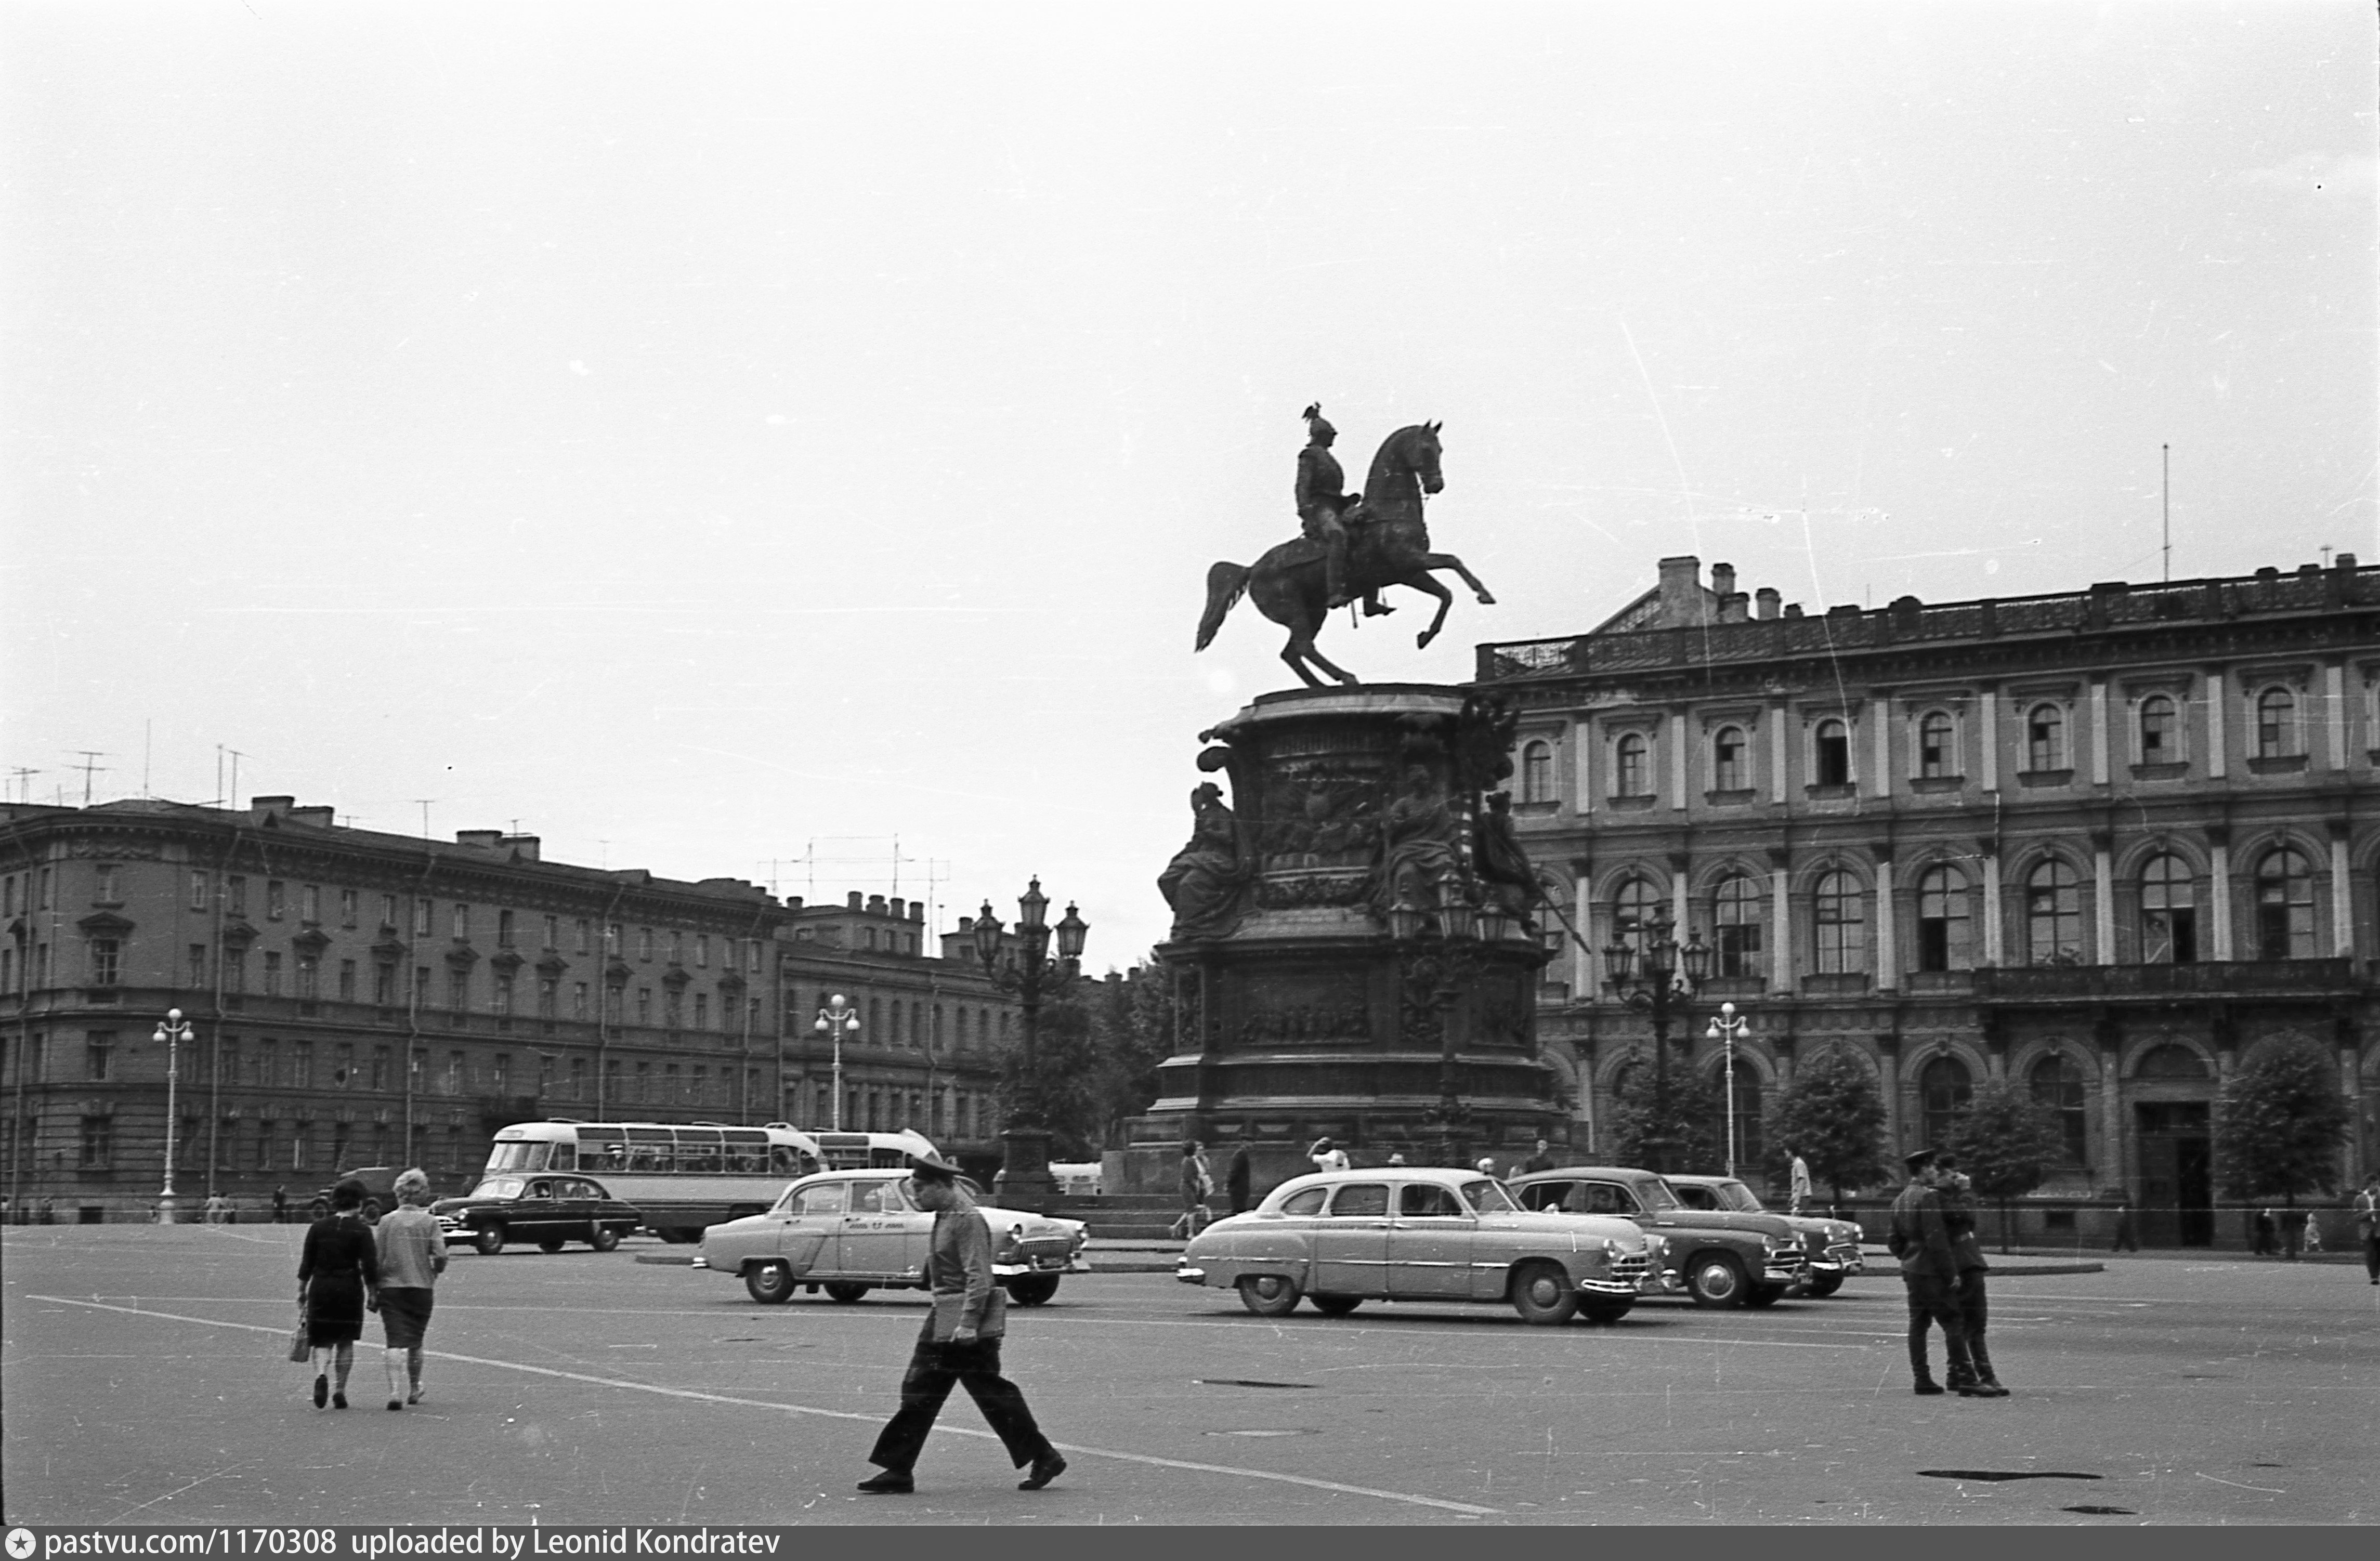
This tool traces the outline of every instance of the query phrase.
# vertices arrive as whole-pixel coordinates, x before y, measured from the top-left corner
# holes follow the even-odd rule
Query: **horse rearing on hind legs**
[[[1431,551],[1423,513],[1423,496],[1442,490],[1439,422],[1400,428],[1381,444],[1366,478],[1361,525],[1349,546],[1347,587],[1358,597],[1392,585],[1406,586],[1437,599],[1436,615],[1416,638],[1416,647],[1427,647],[1439,633],[1452,595],[1431,573],[1445,568],[1457,573],[1482,604],[1493,604],[1493,597],[1455,554]],[[1269,549],[1252,567],[1220,561],[1209,569],[1206,604],[1195,648],[1206,649],[1232,607],[1245,593],[1265,616],[1291,631],[1281,658],[1310,686],[1323,685],[1313,667],[1349,685],[1360,680],[1319,655],[1315,639],[1329,613],[1324,546],[1314,539],[1299,538]]]

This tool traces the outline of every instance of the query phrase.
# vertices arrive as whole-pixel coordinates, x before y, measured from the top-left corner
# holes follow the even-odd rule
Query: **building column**
[[[1870,719],[1873,729],[1871,783],[1866,789],[1869,794],[1878,797],[1888,797],[1892,793],[1892,778],[1890,761],[1890,722],[1891,702],[1889,696],[1878,695],[1870,701]]]
[[[1876,938],[1875,956],[1875,985],[1879,991],[1893,991],[1899,988],[1897,923],[1892,857],[1888,854],[1878,856],[1876,868]]]
[[[2228,828],[2218,827],[2208,829],[2210,844],[2210,882],[2212,952],[2215,962],[2229,962],[2235,958],[2232,921],[2232,893],[2230,882]]]
[[[1578,934],[1572,946],[1573,974],[1572,992],[1574,1001],[1593,995],[1595,976],[1590,953],[1585,946],[1594,937],[1589,863],[1584,858],[1573,863],[1575,869],[1573,923]]]
[[[1673,712],[1670,719],[1671,733],[1672,806],[1674,810],[1685,810],[1689,805],[1690,741],[1687,722],[1682,711]]]
[[[1998,768],[2000,735],[1998,728],[1997,689],[1986,685],[1979,691],[1977,750],[1980,787],[1985,792],[1998,791]]]
[[[1902,1134],[1902,1117],[1899,1069],[1900,1037],[1897,1033],[1877,1037],[1877,1058],[1879,1075],[1879,1089],[1885,1111],[1885,1136],[1889,1148],[1888,1159],[1897,1161],[1907,1149]]]
[[[1982,853],[1985,896],[1984,929],[1984,962],[1988,967],[2001,967],[2005,964],[2001,888],[1998,855],[1996,851],[1987,850]]]
[[[1771,954],[1770,989],[1774,994],[1790,995],[1793,988],[1793,942],[1790,906],[1789,872],[1783,851],[1774,851],[1769,853],[1772,866]]]
[[[2334,659],[2324,670],[2327,714],[2327,768],[2333,770],[2345,770],[2348,767],[2348,723],[2343,664]]]
[[[2095,942],[2092,962],[2102,965],[2115,964],[2115,909],[2113,889],[2111,840],[2106,831],[2093,831],[2095,896],[2095,900],[2094,922]]]
[[[2222,779],[2227,775],[2228,747],[2226,726],[2227,676],[2221,668],[2208,669],[2205,683],[2205,705],[2207,730],[2207,753],[2206,774],[2213,779]],[[2229,958],[2227,953],[2217,958]]]
[[[2341,1091],[2350,1110],[2350,1131],[2347,1136],[2344,1170],[2346,1188],[2361,1188],[2365,1173],[2366,1104],[2362,1098],[2360,1075],[2360,1049],[2352,1018],[2342,1018],[2338,1023],[2339,1033],[2338,1049]]]
[[[2102,1148],[2099,1184],[2132,1191],[2132,1181],[2128,1170],[2127,1144],[2119,1073],[2120,1057],[2112,1030],[2112,1022],[2102,1022],[2098,1059]]]
[[[2107,707],[2107,684],[2102,680],[2089,684],[2089,693],[2093,742],[2091,774],[2092,783],[2098,786],[2109,785],[2110,765]]]
[[[1770,705],[1767,713],[1767,724],[1771,785],[1771,803],[1781,805],[1787,801],[1788,758],[1785,708],[1780,702]]]
[[[2345,822],[2332,821],[2328,824],[2329,865],[2331,886],[2331,914],[2334,931],[2333,954],[2337,957],[2351,957],[2354,951],[2354,942],[2347,828]]]
[[[1593,730],[1588,720],[1582,719],[1575,722],[1572,734],[1573,810],[1583,817],[1594,812]]]
[[[1689,918],[1689,859],[1685,853],[1678,853],[1670,857],[1670,882],[1672,905],[1671,912],[1676,936],[1682,945],[1691,940],[1691,924]]]

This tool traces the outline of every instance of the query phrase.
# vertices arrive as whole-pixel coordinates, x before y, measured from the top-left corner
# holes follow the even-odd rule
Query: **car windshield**
[[[1767,1213],[1760,1199],[1750,1188],[1741,1181],[1730,1180],[1718,1183],[1716,1188],[1723,1207],[1736,1212],[1755,1213]]]
[[[1510,1213],[1520,1212],[1504,1187],[1491,1180],[1483,1178],[1462,1183],[1462,1192],[1474,1207],[1483,1214]]]
[[[1648,1207],[1657,1210],[1680,1208],[1682,1204],[1668,1184],[1658,1178],[1653,1178],[1635,1185],[1638,1195]]]
[[[514,1177],[494,1177],[484,1180],[474,1191],[472,1197],[516,1199],[520,1193],[523,1186],[522,1179]]]

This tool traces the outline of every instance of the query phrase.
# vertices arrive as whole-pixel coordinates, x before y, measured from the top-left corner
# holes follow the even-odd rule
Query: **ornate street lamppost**
[[[1725,1042],[1726,1148],[1725,1153],[1726,1174],[1732,1179],[1736,1174],[1736,1154],[1738,1146],[1735,1108],[1735,1043],[1752,1029],[1752,1020],[1747,1016],[1739,1017],[1733,1001],[1726,1001],[1721,1004],[1718,1016],[1711,1021],[1706,1032],[1707,1039]]]
[[[159,1223],[175,1224],[176,1215],[173,1180],[176,1128],[177,1124],[177,1101],[178,1046],[186,1041],[195,1042],[195,1032],[178,1009],[172,1009],[152,1033],[152,1040],[168,1046],[169,1060],[167,1076],[168,1089],[163,1185],[159,1207]]]
[[[1450,1165],[1465,1165],[1465,1142],[1473,1113],[1460,1094],[1454,1030],[1444,1019],[1460,996],[1475,986],[1488,965],[1480,953],[1503,942],[1513,920],[1500,904],[1475,907],[1451,878],[1439,884],[1439,904],[1433,911],[1402,897],[1386,912],[1390,933],[1404,952],[1401,962],[1406,998],[1437,1029],[1439,1047],[1439,1099],[1424,1122],[1438,1137],[1437,1156]]]
[[[1037,1051],[1038,1010],[1042,998],[1063,994],[1079,976],[1079,959],[1088,929],[1073,903],[1054,929],[1046,921],[1049,899],[1041,893],[1037,876],[1020,900],[1014,948],[1003,948],[1003,929],[987,900],[972,929],[977,952],[994,988],[1016,994],[1022,1012],[1022,1054],[1017,1093],[1002,1134],[1002,1168],[994,1179],[994,1191],[1003,1206],[1040,1210],[1056,1193],[1056,1184],[1048,1168],[1050,1134],[1045,1126]],[[1057,958],[1048,957],[1054,932]]]
[[[844,1100],[842,1048],[845,1035],[856,1037],[862,1027],[856,1010],[848,1005],[844,995],[838,993],[832,996],[828,1004],[820,1009],[813,1029],[832,1041],[832,1117],[833,1131],[841,1131],[844,1128]]]
[[[1660,1173],[1670,1170],[1672,1101],[1667,1055],[1667,1039],[1672,1010],[1682,1010],[1706,973],[1710,951],[1695,936],[1682,948],[1673,937],[1674,925],[1666,915],[1655,914],[1632,928],[1616,928],[1614,941],[1602,950],[1609,968],[1605,985],[1616,998],[1650,1018],[1655,1042],[1654,1131],[1648,1143],[1647,1168]],[[1629,939],[1631,930],[1639,934],[1636,943]]]

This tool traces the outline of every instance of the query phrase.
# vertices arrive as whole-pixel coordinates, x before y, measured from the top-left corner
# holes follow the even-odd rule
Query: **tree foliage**
[[[1105,1146],[1123,1144],[1123,1121],[1147,1109],[1156,1097],[1155,1067],[1167,1054],[1171,1003],[1168,985],[1154,964],[1076,984],[1060,998],[1045,999],[1039,1009],[1035,1049],[1042,1122],[1052,1134],[1051,1156],[1062,1160],[1096,1159]],[[1002,1106],[1013,1119],[1024,1095],[1022,1036],[1002,1059],[1000,1090]]]
[[[1615,1164],[1683,1173],[1715,1172],[1722,1162],[1721,1128],[1723,1103],[1717,1088],[1694,1078],[1674,1059],[1669,1072],[1666,1110],[1660,1096],[1655,1068],[1648,1059],[1633,1063],[1622,1071],[1603,1123],[1604,1151]]]
[[[2028,1089],[2006,1080],[1991,1080],[1976,1089],[1966,1107],[1953,1119],[1945,1148],[1954,1155],[1978,1197],[1993,1202],[2001,1213],[2003,1252],[2010,1246],[2012,1201],[2039,1186],[2062,1151],[2062,1139],[2055,1115],[2034,1099]]]
[[[1831,1188],[1838,1202],[1852,1188],[1889,1181],[1891,1173],[1884,1153],[1885,1107],[1876,1083],[1865,1070],[1837,1047],[1829,1047],[1805,1060],[1796,1071],[1791,1083],[1779,1095],[1763,1127],[1779,1180],[1789,1163],[1787,1151],[1797,1151],[1809,1165],[1814,1180]]]
[[[2332,1191],[2338,1171],[2338,1151],[2351,1119],[2351,1109],[2340,1093],[2335,1067],[2314,1047],[2297,1045],[2277,1049],[2236,1074],[2223,1088],[2214,1113],[2214,1146],[2223,1167],[2223,1190],[2227,1195],[2243,1200],[2280,1196],[2291,1204],[2299,1193]]]

